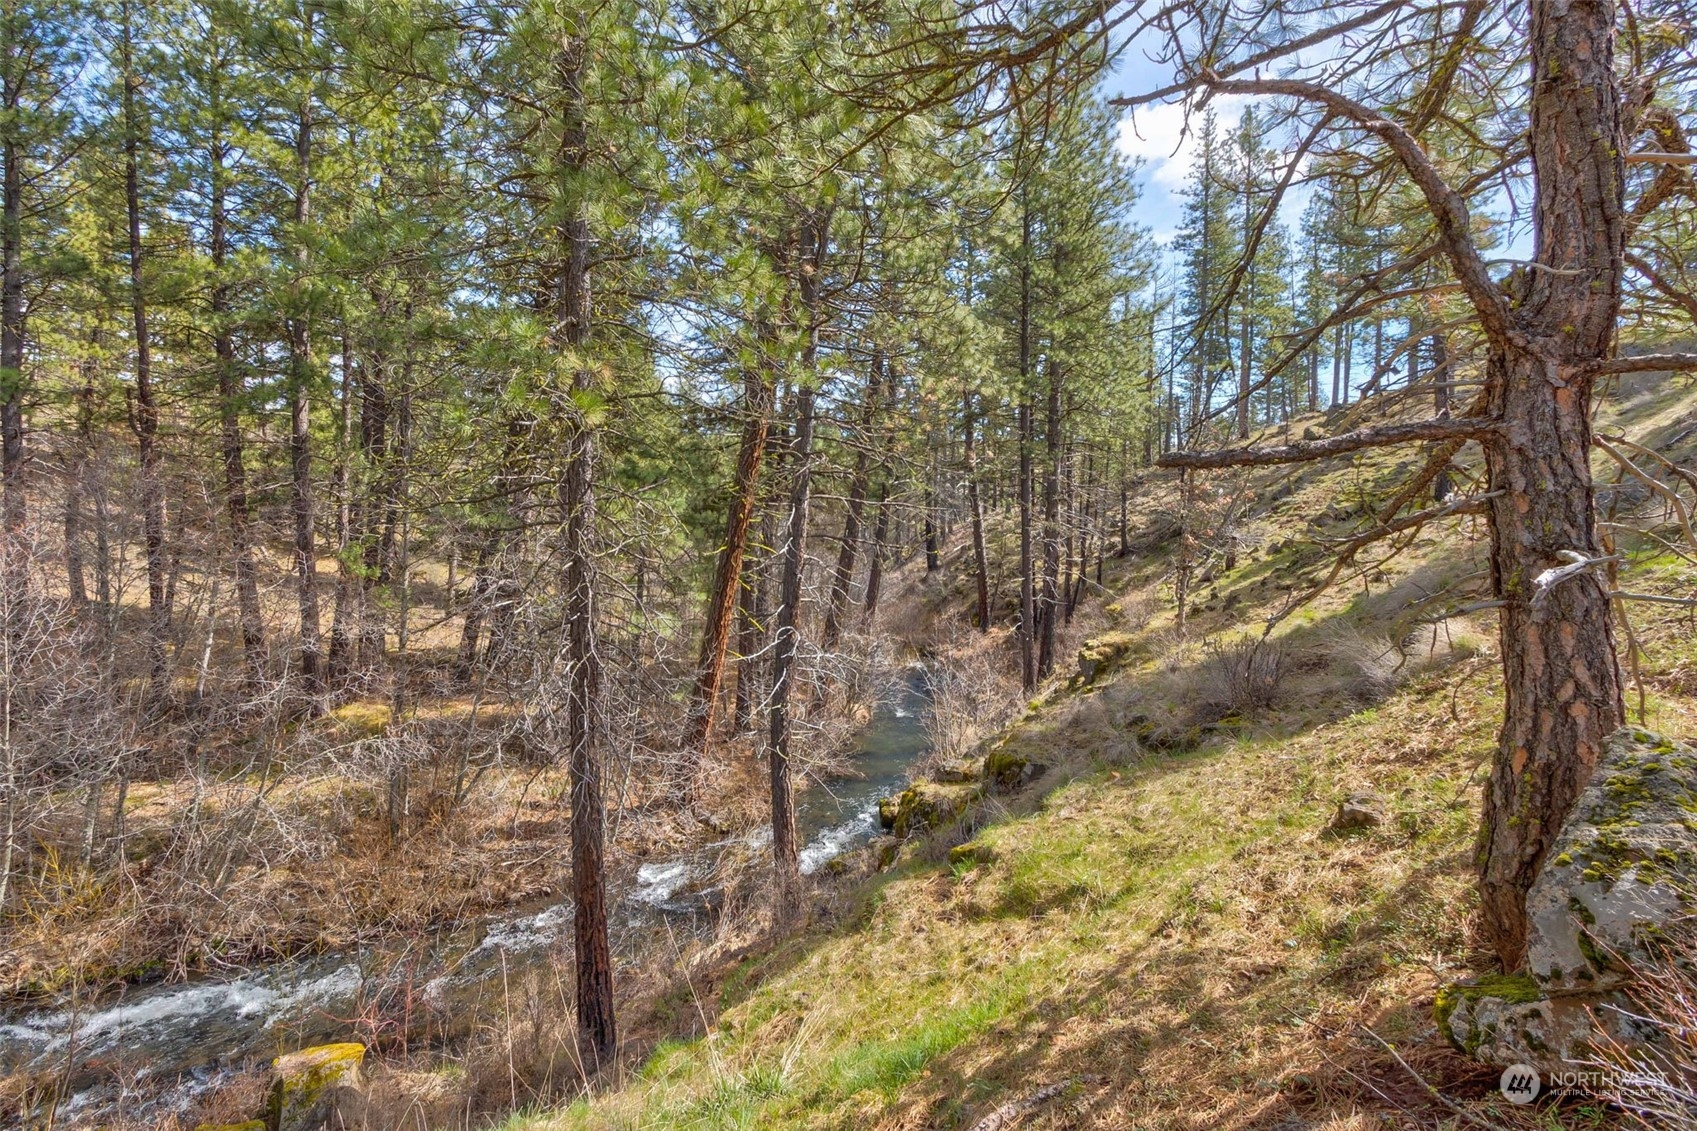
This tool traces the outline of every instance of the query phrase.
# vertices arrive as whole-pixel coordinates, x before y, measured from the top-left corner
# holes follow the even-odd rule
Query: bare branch
[[[1465,198],[1445,181],[1417,139],[1405,127],[1349,97],[1314,83],[1281,79],[1225,80],[1207,71],[1197,81],[1215,93],[1286,96],[1318,103],[1336,116],[1347,118],[1385,141],[1425,198],[1435,219],[1445,251],[1486,332],[1494,339],[1520,345],[1524,337],[1513,319],[1506,297],[1491,276],[1471,236],[1471,217]]]
[[[1325,439],[1264,448],[1251,447],[1202,452],[1174,452],[1160,458],[1156,464],[1161,467],[1206,468],[1271,465],[1309,461],[1363,449],[1411,442],[1477,439],[1495,433],[1499,427],[1494,420],[1482,418],[1450,418],[1399,424],[1389,424],[1356,430]]]
[[[1665,354],[1645,354],[1617,357],[1596,362],[1584,368],[1587,374],[1595,376],[1644,372],[1697,370],[1697,353],[1669,353]]]

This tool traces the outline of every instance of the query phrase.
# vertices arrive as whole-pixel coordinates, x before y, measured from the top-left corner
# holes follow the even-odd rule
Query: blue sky
[[[1185,132],[1185,108],[1179,101],[1142,107],[1126,113],[1120,122],[1118,145],[1122,152],[1143,162],[1138,178],[1141,190],[1136,217],[1158,243],[1169,242],[1182,219],[1182,192],[1195,150],[1195,136]],[[1109,96],[1133,95],[1171,83],[1174,74],[1170,67],[1148,61],[1134,46],[1124,52],[1108,78],[1105,89]],[[1234,125],[1248,99],[1232,96],[1217,98],[1212,105],[1223,129]]]

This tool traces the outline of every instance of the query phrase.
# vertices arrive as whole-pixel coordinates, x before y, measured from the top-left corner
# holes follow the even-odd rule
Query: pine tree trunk
[[[744,376],[744,402],[746,415],[733,480],[732,497],[707,608],[697,668],[698,673],[685,726],[683,745],[691,781],[687,787],[693,794],[693,780],[708,749],[741,581],[750,527],[758,497],[759,474],[770,424],[772,385],[758,369],[750,368]]]
[[[124,169],[130,294],[135,349],[134,400],[131,423],[137,439],[149,614],[146,646],[151,693],[156,703],[169,699],[167,642],[170,616],[165,579],[165,498],[159,470],[158,437],[160,416],[152,378],[152,359],[141,234],[139,171],[140,123],[134,96],[141,79],[134,73],[131,5],[126,1],[121,10],[122,105]]]
[[[871,465],[871,449],[880,400],[883,395],[882,381],[884,362],[882,351],[875,349],[864,393],[858,439],[859,449],[849,487],[844,522],[822,636],[822,646],[827,651],[833,650],[839,642],[842,622],[847,614],[849,594],[855,567]]]
[[[388,435],[392,407],[389,386],[389,360],[385,351],[373,348],[365,358],[361,384],[360,429],[361,462],[366,475],[358,521],[361,603],[367,613],[360,626],[360,661],[369,667],[381,661],[388,645],[385,618],[374,601],[374,591],[385,569],[377,533],[386,509],[386,495],[391,477],[398,476],[400,460],[391,468]],[[385,296],[374,292],[376,310],[385,310]]]
[[[21,254],[23,199],[23,155],[9,133],[0,148],[0,250],[0,479],[4,497],[0,499],[6,545],[0,549],[5,576],[0,581],[7,586],[22,585],[23,532],[26,520],[25,451],[23,421],[24,389],[23,366],[24,314]],[[7,113],[17,113],[20,97],[14,84],[4,84]]]
[[[216,127],[209,144],[210,186],[210,255],[214,278],[209,298],[217,379],[224,504],[229,524],[229,547],[234,575],[246,681],[250,689],[257,686],[264,670],[265,634],[258,593],[251,532],[252,513],[247,488],[241,414],[242,383],[237,367],[231,320],[230,286],[225,277],[227,253],[227,150],[220,127]]]
[[[791,768],[792,724],[790,706],[795,691],[802,581],[810,499],[815,392],[809,382],[815,380],[819,334],[818,292],[825,253],[826,234],[821,216],[810,214],[801,225],[799,290],[809,323],[803,358],[804,375],[796,390],[796,429],[792,449],[794,459],[787,527],[783,549],[783,572],[776,635],[773,648],[773,679],[769,723],[769,756],[772,830],[780,917],[789,917],[797,908],[800,878]]]
[[[617,1043],[604,871],[605,806],[601,776],[601,667],[598,653],[593,548],[595,533],[595,432],[578,409],[571,421],[562,486],[565,625],[567,666],[567,747],[571,797],[571,844],[578,1051],[585,1071],[592,1075],[613,1064]],[[571,201],[557,231],[561,261],[556,313],[558,340],[563,352],[578,354],[589,338],[591,312],[588,201]],[[558,56],[557,67],[563,98],[559,169],[581,173],[589,156],[582,82],[587,47],[582,40],[570,39]],[[572,375],[573,392],[586,393],[592,388],[592,371],[580,364]]]
[[[1538,261],[1550,269],[1529,275],[1516,314],[1521,341],[1494,340],[1488,360],[1489,399],[1504,428],[1484,443],[1490,487],[1503,493],[1491,501],[1493,582],[1503,606],[1500,623],[1506,712],[1486,797],[1479,851],[1483,927],[1506,970],[1523,963],[1526,945],[1525,896],[1553,840],[1599,761],[1603,740],[1625,717],[1605,573],[1593,568],[1538,595],[1532,580],[1568,550],[1599,557],[1590,469],[1592,380],[1582,369],[1611,350],[1619,307],[1625,237],[1623,139],[1613,55],[1615,5],[1607,0],[1575,0],[1563,5],[1531,4],[1531,134]]]
[[[357,581],[351,561],[355,517],[352,493],[352,445],[354,385],[352,344],[344,325],[342,335],[341,364],[341,385],[337,408],[337,456],[333,478],[333,492],[336,502],[337,583],[330,636],[326,675],[328,685],[335,689],[352,670],[357,644],[357,623],[361,618],[358,604],[363,592]]]
[[[1035,645],[1037,632],[1033,546],[1033,406],[1028,396],[1020,405],[1018,411],[1019,447],[1019,491],[1020,545],[1019,549],[1020,593],[1020,627],[1018,640],[1020,653],[1022,682],[1026,691],[1032,690],[1038,682]]]
[[[987,550],[984,526],[984,516],[979,481],[974,431],[975,420],[973,392],[969,389],[963,392],[963,457],[967,482],[976,588],[976,625],[981,633],[988,632],[991,623]]]
[[[288,388],[294,553],[299,621],[299,666],[304,690],[316,711],[324,688],[324,680],[317,578],[310,414],[313,365],[307,289],[308,255],[304,241],[297,249],[297,276],[292,285],[295,306],[288,321],[290,364]],[[299,233],[310,217],[311,169],[313,119],[310,95],[299,108],[295,144],[298,176],[294,202],[294,222]],[[311,17],[308,13],[307,35],[311,35]]]
[[[1062,547],[1062,533],[1060,521],[1061,410],[1062,369],[1058,360],[1052,357],[1048,361],[1049,380],[1045,424],[1045,461],[1043,491],[1043,573],[1038,616],[1039,632],[1037,664],[1038,679],[1046,678],[1054,671],[1057,624],[1059,610],[1059,581]]]
[[[877,514],[872,543],[862,621],[869,626],[874,623],[881,594],[883,572],[887,553],[890,507],[887,482],[881,484],[877,506]]]

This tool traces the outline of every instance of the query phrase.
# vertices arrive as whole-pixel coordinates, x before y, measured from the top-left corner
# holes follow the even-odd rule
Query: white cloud
[[[1145,183],[1153,190],[1176,194],[1182,190],[1196,152],[1201,115],[1195,113],[1186,132],[1186,107],[1180,101],[1143,107],[1128,113],[1119,124],[1117,145],[1122,153],[1145,161]],[[1217,96],[1211,103],[1223,131],[1236,123],[1243,107],[1249,100],[1247,96]]]

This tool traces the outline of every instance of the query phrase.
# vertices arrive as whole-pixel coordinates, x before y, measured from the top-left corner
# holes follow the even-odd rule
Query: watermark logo
[[[1541,1092],[1541,1082],[1538,1072],[1533,1068],[1524,1064],[1514,1064],[1504,1069],[1500,1081],[1500,1089],[1505,1098],[1511,1103],[1520,1104],[1531,1103]]]

